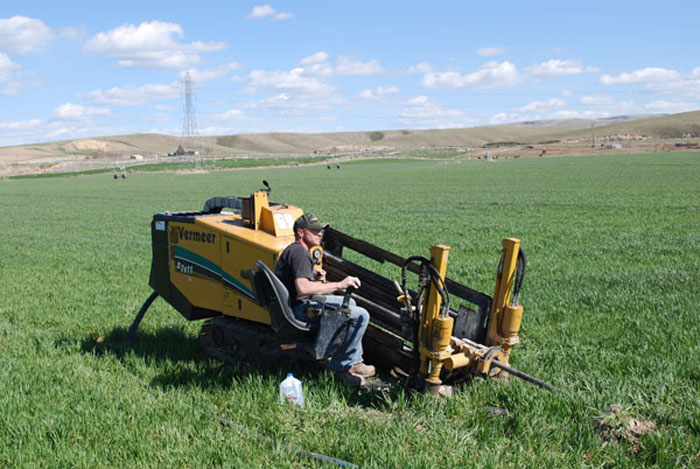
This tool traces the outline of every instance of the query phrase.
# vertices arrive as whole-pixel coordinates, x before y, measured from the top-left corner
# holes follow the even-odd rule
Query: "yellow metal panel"
[[[278,205],[277,206],[263,207],[261,211],[261,220],[260,229],[276,237],[293,236],[294,234],[293,229],[294,221],[298,218],[303,215],[303,211],[297,207]]]
[[[438,315],[440,310],[441,298],[437,290],[431,284],[429,292],[421,319],[421,334],[422,344],[426,350],[432,350],[431,342],[433,322]],[[448,255],[451,247],[443,245],[431,246],[431,261],[436,268],[441,278],[445,279]]]
[[[214,230],[194,224],[171,221],[169,225],[170,269],[170,276],[172,284],[195,306],[217,311],[222,310],[222,294],[220,276],[216,266],[220,264],[220,255],[221,235]]]
[[[503,310],[509,301],[515,272],[520,245],[520,240],[515,238],[506,238],[502,240],[503,249],[502,258],[503,265],[501,275],[497,276],[489,320],[489,324],[487,336],[487,345],[499,345],[503,343],[504,338],[501,331]]]
[[[194,306],[220,311],[227,315],[270,325],[270,318],[267,310],[257,305],[251,281],[243,278],[242,273],[255,267],[256,262],[260,260],[273,270],[283,250],[294,241],[292,228],[294,220],[304,213],[301,209],[291,206],[279,206],[267,207],[265,193],[255,198],[258,221],[271,232],[256,229],[238,215],[227,213],[194,217],[194,223],[170,222],[171,272],[172,282]]]
[[[282,251],[295,240],[290,228],[288,236],[278,236],[259,230],[255,230],[238,216],[233,214],[224,214],[216,216],[199,217],[195,220],[198,225],[205,226],[219,233],[221,238],[220,253],[220,263],[223,288],[222,313],[229,316],[237,317],[265,324],[270,324],[269,312],[255,303],[252,283],[242,277],[241,273],[255,267],[256,262],[260,260],[273,270]],[[301,217],[301,209],[294,207],[281,208],[292,217],[297,211]],[[275,212],[263,207],[261,214]]]
[[[432,384],[441,384],[438,377],[442,364],[441,360],[446,353],[445,348],[433,343],[433,329],[440,310],[441,298],[435,287],[431,284],[429,288],[428,296],[420,318],[419,335],[420,373],[424,375],[429,375],[426,381]],[[452,249],[448,246],[442,245],[436,245],[431,247],[431,262],[435,267],[443,281],[445,278],[449,251]],[[449,325],[450,330],[446,333],[448,338],[451,334],[452,324]]]
[[[201,217],[196,218],[196,223],[209,227],[253,247],[260,247],[267,251],[276,253],[281,251],[288,245],[295,241],[293,236],[285,236],[275,237],[275,236],[260,230],[254,230],[248,226],[237,215],[223,214],[225,215]]]
[[[270,324],[270,318],[267,310],[258,306],[254,301],[254,293],[251,281],[242,277],[241,273],[255,267],[255,263],[260,260],[274,270],[279,254],[278,250],[271,250],[265,247],[253,245],[246,241],[225,234],[222,243],[222,263],[224,290],[224,307],[222,311],[225,315],[243,318],[261,323]]]
[[[268,196],[267,192],[263,191],[257,191],[252,195],[254,215],[254,221],[253,223],[256,230],[259,228],[261,217],[261,212],[264,207],[268,207],[269,203]]]

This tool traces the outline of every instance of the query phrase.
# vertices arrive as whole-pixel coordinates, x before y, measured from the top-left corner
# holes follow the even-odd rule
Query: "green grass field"
[[[206,174],[136,173],[116,181],[108,174],[55,178],[0,181],[2,237],[0,244],[0,467],[320,467],[295,456],[295,449],[318,452],[367,467],[700,467],[700,332],[697,308],[700,288],[700,153],[657,154],[480,161],[377,160],[344,164],[340,171],[326,166],[210,172]],[[530,262],[520,301],[525,307],[520,346],[515,348],[511,364],[568,391],[562,396],[513,379],[509,385],[480,379],[472,381],[454,398],[443,401],[393,390],[385,396],[361,395],[325,375],[299,374],[306,390],[307,408],[295,409],[278,405],[278,386],[288,368],[233,367],[208,359],[197,346],[199,323],[189,323],[159,298],[149,310],[122,367],[116,355],[127,328],[150,291],[147,284],[150,265],[150,220],[154,212],[199,209],[207,198],[219,195],[244,196],[261,187],[262,178],[271,182],[272,200],[301,206],[334,226],[403,256],[426,255],[432,243],[452,245],[447,275],[491,295],[502,237],[521,237]],[[593,422],[612,403],[620,403],[624,415],[654,422],[656,430],[641,437],[639,443],[604,444]],[[506,408],[507,418],[488,418],[489,407]],[[217,419],[221,415],[240,427],[223,428]]]

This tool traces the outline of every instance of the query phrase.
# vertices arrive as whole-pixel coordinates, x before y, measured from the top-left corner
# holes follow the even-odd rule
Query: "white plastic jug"
[[[292,373],[288,373],[286,378],[280,385],[280,399],[281,403],[286,403],[304,408],[304,399],[302,385],[298,379],[294,378]]]

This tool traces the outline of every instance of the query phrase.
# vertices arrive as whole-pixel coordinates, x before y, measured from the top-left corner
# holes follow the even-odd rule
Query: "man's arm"
[[[303,296],[322,295],[330,294],[339,291],[343,291],[349,287],[358,288],[362,285],[360,281],[357,277],[349,276],[338,282],[331,282],[325,283],[313,281],[304,277],[297,277],[295,280],[295,284],[298,294]]]

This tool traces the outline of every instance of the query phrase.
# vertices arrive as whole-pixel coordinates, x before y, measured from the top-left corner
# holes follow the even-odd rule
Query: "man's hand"
[[[339,283],[339,290],[344,291],[349,287],[355,288],[356,289],[360,288],[361,284],[359,278],[352,276],[347,276],[340,282]]]
[[[314,270],[315,280],[324,283],[326,283],[326,271],[323,269],[316,269],[318,270]]]

